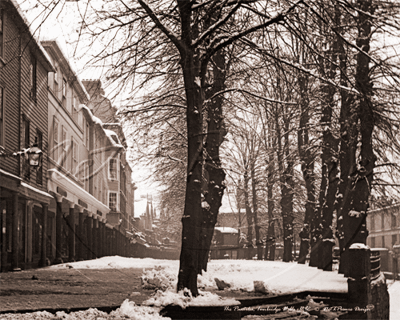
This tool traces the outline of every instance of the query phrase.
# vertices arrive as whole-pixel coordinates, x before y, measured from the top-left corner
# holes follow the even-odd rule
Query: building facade
[[[0,1],[0,227],[2,231],[0,246],[0,271],[24,269],[62,262],[96,258],[106,255],[134,255],[134,247],[131,243],[134,218],[133,204],[135,187],[131,180],[132,170],[126,159],[126,143],[121,125],[115,119],[116,110],[104,95],[89,94],[75,73],[55,40],[38,42],[29,30],[28,24],[16,1]],[[101,106],[108,108],[113,116],[112,121],[107,123],[93,113],[99,97],[108,103]]]
[[[43,264],[43,245],[46,238],[43,233],[42,225],[46,219],[47,213],[52,197],[47,191],[48,129],[47,125],[48,109],[47,101],[48,97],[47,89],[48,73],[53,71],[53,67],[46,53],[40,44],[35,40],[17,3],[13,1],[0,1],[0,207],[1,217],[0,221],[2,233],[1,238],[1,271],[33,267]],[[35,144],[42,152],[41,157],[34,167],[28,158],[26,151],[31,150]]]
[[[117,116],[117,110],[112,105],[111,101],[106,97],[100,80],[83,80],[82,82],[90,96],[90,101],[88,105],[94,116],[98,118],[108,139],[106,146],[105,158],[103,162],[107,167],[107,182],[108,188],[106,198],[110,211],[107,216],[107,220],[111,225],[130,237],[134,221],[134,195],[135,185],[131,182],[132,170],[127,160],[127,156],[126,152],[127,146],[125,135]]]
[[[400,244],[400,204],[397,204],[379,209],[372,210],[368,212],[367,219],[367,226],[369,233],[367,240],[367,244],[372,248],[386,248],[389,250],[393,250],[393,246]]]

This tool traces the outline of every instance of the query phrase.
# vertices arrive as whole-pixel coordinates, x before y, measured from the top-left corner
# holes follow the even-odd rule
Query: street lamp
[[[35,142],[32,147],[31,147],[26,150],[25,151],[25,156],[28,161],[30,166],[36,168],[40,166],[43,153],[41,149],[40,150],[37,143],[37,139],[36,138]]]
[[[17,157],[23,155],[28,162],[31,167],[36,168],[40,167],[43,154],[42,150],[38,147],[37,141],[37,137],[32,147],[25,149],[24,150],[11,153],[7,152],[3,146],[0,146],[0,157]]]

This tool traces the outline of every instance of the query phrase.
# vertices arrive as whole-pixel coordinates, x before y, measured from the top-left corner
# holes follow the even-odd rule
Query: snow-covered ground
[[[261,282],[266,290],[271,293],[290,293],[309,290],[314,291],[347,292],[347,279],[336,272],[325,272],[318,269],[295,263],[287,263],[276,261],[232,260],[213,260],[208,265],[208,271],[198,277],[198,285],[201,290],[201,296],[194,299],[182,294],[175,293],[179,261],[150,259],[126,258],[115,256],[98,259],[58,265],[47,267],[51,270],[72,267],[77,269],[88,268],[94,269],[113,268],[117,269],[130,268],[143,268],[142,280],[145,285],[154,286],[161,289],[155,296],[144,302],[142,306],[136,306],[133,302],[125,301],[119,309],[115,311],[109,316],[95,309],[69,314],[57,314],[58,319],[97,319],[101,318],[120,319],[127,316],[133,319],[160,319],[159,311],[162,306],[173,303],[185,307],[189,305],[233,305],[237,303],[233,299],[221,298],[207,291],[208,290],[217,288],[215,278],[221,280],[230,286],[229,290],[235,290],[254,291],[254,282]],[[394,282],[388,281],[390,297],[390,319],[400,319],[400,281]],[[46,313],[36,314],[34,319],[52,319],[52,314]],[[7,318],[4,314],[0,319],[16,319],[15,313],[12,318]]]

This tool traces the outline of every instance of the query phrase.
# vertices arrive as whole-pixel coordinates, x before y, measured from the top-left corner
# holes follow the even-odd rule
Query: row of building
[[[98,256],[108,251],[101,249],[99,243],[107,243],[107,237],[117,237],[130,240],[134,223],[134,196],[135,186],[131,180],[132,170],[127,161],[125,136],[116,116],[116,110],[105,96],[100,80],[90,80],[80,81],[56,41],[36,41],[22,12],[15,0],[0,1],[0,198],[1,254],[0,267],[2,271],[41,266],[51,263],[57,263],[67,259],[71,261]]]

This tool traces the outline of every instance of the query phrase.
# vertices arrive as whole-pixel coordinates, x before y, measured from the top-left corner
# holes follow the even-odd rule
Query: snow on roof
[[[119,147],[123,148],[123,147],[119,139],[117,134],[112,130],[103,128],[104,131],[107,136],[112,144],[113,144],[113,146]]]
[[[23,12],[20,6],[16,0],[10,0],[11,3],[17,11],[23,22],[29,31],[30,35],[34,40],[33,42],[38,48],[40,52],[44,58],[45,62],[50,67],[51,71],[55,71],[54,67],[51,61],[52,61],[46,51],[42,46],[36,36],[34,30],[32,30],[31,24],[26,17]]]
[[[238,230],[230,227],[215,227],[215,230],[220,232],[223,233],[238,233]]]

